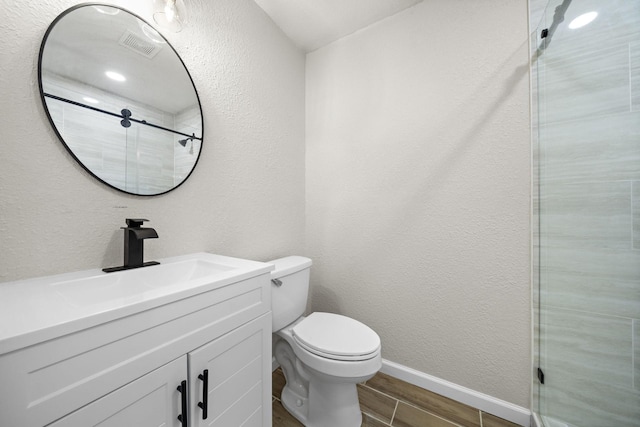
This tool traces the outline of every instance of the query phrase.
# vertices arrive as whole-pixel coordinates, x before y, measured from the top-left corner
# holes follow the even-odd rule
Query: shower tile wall
[[[640,0],[573,0],[563,26],[558,27],[550,45],[532,69],[539,93],[534,92],[534,107],[540,118],[539,130],[534,125],[534,138],[539,139],[539,146],[534,149],[534,160],[539,166],[540,258],[535,263],[540,265],[540,356],[546,382],[539,390],[540,413],[577,427],[637,427],[640,419],[640,367],[638,328],[640,321]],[[584,29],[570,30],[566,27],[573,17],[591,10],[599,11],[598,19]],[[546,26],[551,24],[555,7],[562,1],[551,1],[545,13]]]
[[[632,218],[633,228],[633,248],[640,250],[640,181],[634,181],[632,184],[632,212],[633,220]]]
[[[630,43],[629,47],[630,63],[630,75],[631,97],[631,105],[632,111],[640,111],[640,41]]]
[[[634,318],[633,322],[634,338],[633,340],[634,344],[634,362],[635,360],[634,369],[634,386],[636,390],[640,390],[640,328],[640,320]]]

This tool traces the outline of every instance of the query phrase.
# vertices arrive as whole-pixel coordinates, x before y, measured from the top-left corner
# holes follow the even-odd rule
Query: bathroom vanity
[[[160,260],[160,265],[114,273],[93,270],[0,284],[0,378],[3,386],[0,392],[0,426],[138,426],[271,426],[271,310],[269,273],[273,265],[203,253]]]

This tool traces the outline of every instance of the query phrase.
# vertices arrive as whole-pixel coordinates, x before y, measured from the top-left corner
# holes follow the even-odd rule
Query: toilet
[[[274,350],[276,360],[282,368],[286,381],[282,392],[281,401],[286,410],[307,427],[360,427],[362,421],[356,384],[370,379],[381,367],[381,345],[379,336],[370,328],[357,320],[337,314],[318,312],[303,316],[307,303],[310,269],[312,262],[308,257],[290,256],[268,262],[276,267],[271,273],[273,331],[276,339]]]

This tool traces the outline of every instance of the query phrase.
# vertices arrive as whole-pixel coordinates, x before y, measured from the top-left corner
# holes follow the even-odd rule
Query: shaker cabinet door
[[[191,382],[190,394],[191,398],[191,417],[190,422],[193,427],[211,426],[216,427],[266,427],[271,425],[271,314],[268,313],[189,353],[189,371]]]
[[[181,392],[177,389],[187,378],[187,361],[185,355],[171,362],[116,390],[70,414],[49,425],[55,427],[90,427],[94,426],[107,427],[179,427],[183,424],[178,419],[178,415],[182,415],[182,403]]]

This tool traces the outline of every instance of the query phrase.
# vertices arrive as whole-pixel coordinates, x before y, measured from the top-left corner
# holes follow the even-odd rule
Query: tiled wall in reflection
[[[188,142],[185,148],[176,142],[185,137],[162,130],[134,123],[128,128],[121,126],[119,118],[46,97],[47,107],[56,126],[76,157],[98,177],[116,187],[129,192],[148,194],[162,192],[182,181],[191,170],[200,148],[200,141]],[[130,109],[134,118],[191,135],[199,129],[200,113],[198,108],[192,108],[174,115],[135,101],[119,97],[96,88],[53,75],[47,75],[47,90],[58,96],[118,114],[124,108]],[[83,99],[88,95],[100,102],[91,105]]]

